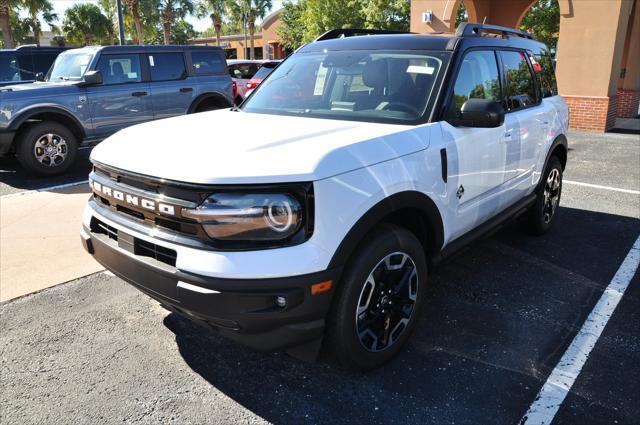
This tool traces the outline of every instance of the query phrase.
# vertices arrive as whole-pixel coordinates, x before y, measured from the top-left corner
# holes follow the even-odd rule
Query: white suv
[[[517,215],[530,232],[541,235],[553,225],[561,193],[562,175],[567,159],[567,106],[557,94],[552,60],[546,47],[525,33],[506,28],[467,23],[451,35],[382,34],[357,36],[362,30],[336,30],[303,47],[283,62],[239,109],[215,111],[141,124],[118,132],[93,150],[92,195],[83,217],[82,239],[87,250],[105,267],[176,312],[219,329],[223,335],[258,349],[285,349],[298,357],[313,358],[323,343],[344,366],[362,369],[378,367],[397,353],[408,338],[424,303],[431,267],[462,246]]]

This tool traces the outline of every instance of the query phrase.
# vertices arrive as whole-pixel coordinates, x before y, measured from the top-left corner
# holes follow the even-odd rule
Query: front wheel
[[[522,223],[525,231],[534,235],[541,235],[547,233],[552,226],[556,218],[562,191],[562,183],[563,171],[561,162],[557,157],[553,156],[550,160],[540,183],[536,191],[536,201],[523,218]]]
[[[382,225],[375,229],[366,240],[361,243],[355,255],[348,264],[338,290],[328,322],[327,341],[328,347],[343,367],[365,370],[379,367],[387,362],[399,352],[414,328],[423,302],[427,275],[427,266],[423,246],[411,232],[393,225]]]
[[[77,140],[73,133],[64,126],[56,122],[44,121],[30,126],[21,134],[17,142],[16,151],[18,160],[25,170],[30,173],[41,176],[52,176],[64,173],[72,166],[77,154]]]

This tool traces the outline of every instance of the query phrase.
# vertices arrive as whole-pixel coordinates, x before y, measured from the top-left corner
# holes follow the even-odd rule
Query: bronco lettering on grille
[[[168,215],[175,215],[175,206],[155,201],[151,199],[144,198],[121,191],[94,181],[90,179],[89,184],[95,194],[108,197],[113,198],[121,203]]]

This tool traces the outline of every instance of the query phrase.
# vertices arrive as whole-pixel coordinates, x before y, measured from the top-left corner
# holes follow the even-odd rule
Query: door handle
[[[193,88],[189,87],[183,87],[185,88],[180,88],[180,90],[178,90],[182,93],[186,93],[194,91],[193,90]]]
[[[139,92],[132,92],[131,95],[135,97],[139,97],[146,96],[147,94],[147,92],[141,91]]]

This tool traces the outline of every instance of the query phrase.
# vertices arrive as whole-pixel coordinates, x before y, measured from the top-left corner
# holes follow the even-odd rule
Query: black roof
[[[0,52],[11,52],[30,53],[34,53],[38,52],[45,53],[59,53],[70,48],[65,47],[58,47],[50,46],[42,47],[44,46],[27,45],[23,45],[25,46],[20,46],[14,49],[0,49]]]
[[[332,30],[323,35],[316,41],[299,48],[299,53],[314,52],[348,50],[419,50],[452,51],[457,49],[478,46],[509,47],[533,50],[538,50],[545,45],[536,41],[531,34],[515,29],[490,25],[464,23],[460,26],[456,33],[432,33],[422,34],[389,32],[374,30],[369,33],[365,30],[348,29],[344,30]]]

